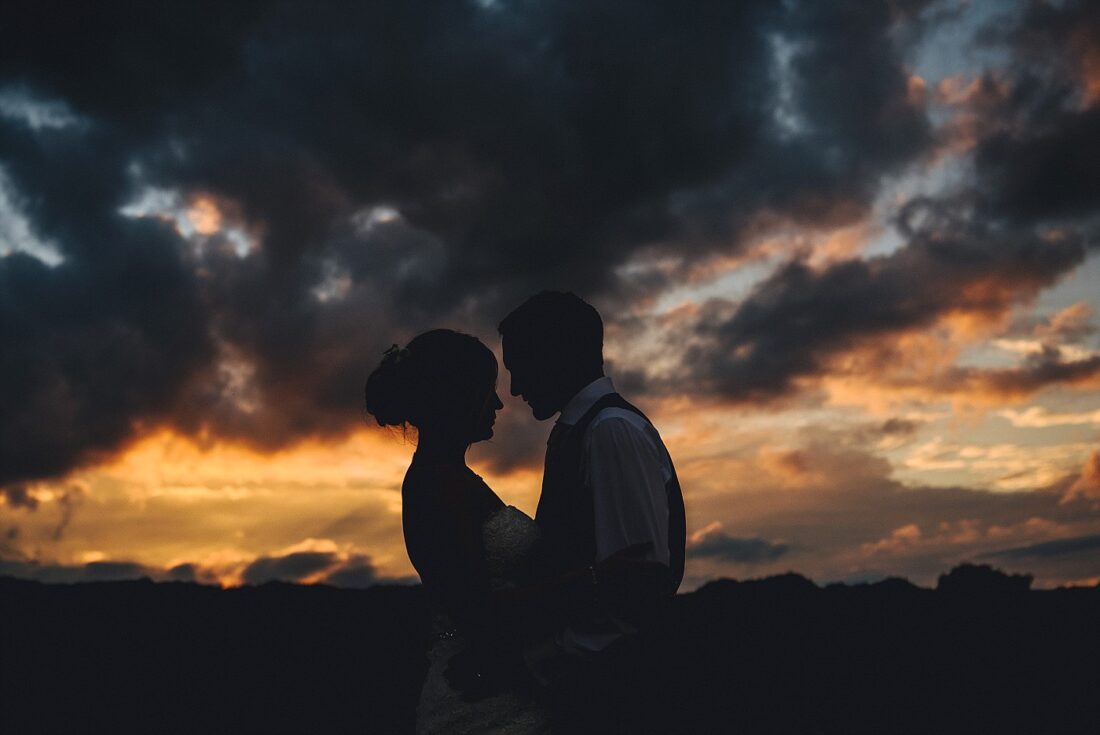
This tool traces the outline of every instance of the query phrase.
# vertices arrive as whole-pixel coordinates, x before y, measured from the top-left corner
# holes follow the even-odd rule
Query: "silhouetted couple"
[[[615,391],[602,366],[603,323],[596,309],[571,293],[543,292],[529,299],[500,323],[504,363],[511,375],[511,394],[523,397],[538,421],[559,414],[548,441],[542,489],[535,520],[506,504],[464,462],[469,445],[492,437],[496,413],[503,405],[496,391],[498,368],[494,354],[475,337],[440,328],[417,336],[404,349],[391,348],[366,383],[366,408],[381,425],[414,425],[418,435],[417,447],[402,486],[403,524],[407,552],[430,596],[435,611],[429,670],[417,710],[417,733],[639,732],[656,727],[648,706],[661,697],[663,673],[645,666],[640,633],[665,598],[674,594],[684,575],[685,522],[682,495],[670,456],[653,424]]]

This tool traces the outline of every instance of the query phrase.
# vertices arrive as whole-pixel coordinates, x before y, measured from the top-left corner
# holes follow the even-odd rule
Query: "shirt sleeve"
[[[666,485],[671,473],[664,447],[655,429],[644,422],[614,409],[609,409],[591,424],[586,434],[582,470],[584,479],[593,492],[597,559],[601,560],[621,549],[637,543],[651,542],[654,548],[645,558],[668,565],[669,561],[668,534],[668,503]]]

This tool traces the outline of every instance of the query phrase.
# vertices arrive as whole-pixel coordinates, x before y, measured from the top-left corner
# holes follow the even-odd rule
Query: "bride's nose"
[[[493,406],[494,410],[498,410],[503,409],[504,405],[497,392],[494,390],[493,397]]]

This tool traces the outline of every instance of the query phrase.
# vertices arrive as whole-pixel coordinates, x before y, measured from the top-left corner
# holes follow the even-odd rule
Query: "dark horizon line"
[[[740,578],[730,577],[709,578],[691,591],[679,591],[678,595],[693,594],[713,585],[776,583],[783,582],[806,583],[820,590],[839,587],[850,588],[902,583],[918,590],[935,592],[963,588],[968,589],[1009,590],[1039,592],[1073,589],[1100,589],[1100,581],[1092,585],[1060,585],[1048,588],[1033,588],[1034,575],[1030,573],[1007,572],[987,564],[961,562],[939,576],[935,587],[922,586],[901,575],[887,575],[859,580],[827,580],[819,583],[806,575],[794,570],[764,576]],[[0,573],[0,584],[23,583],[55,587],[61,586],[145,583],[156,585],[191,585],[225,591],[260,588],[271,586],[289,586],[307,588],[325,588],[346,591],[361,591],[379,588],[415,588],[423,586],[420,580],[412,576],[406,577],[380,578],[372,584],[360,586],[340,586],[321,581],[312,583],[275,579],[257,583],[248,583],[223,587],[216,583],[190,579],[158,579],[148,575],[120,578],[60,580],[46,580]],[[103,562],[89,562],[85,567]]]

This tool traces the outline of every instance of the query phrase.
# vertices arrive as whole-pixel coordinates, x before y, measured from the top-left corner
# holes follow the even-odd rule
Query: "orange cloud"
[[[1100,502],[1100,450],[1096,450],[1090,456],[1084,465],[1079,476],[1067,491],[1062,502],[1068,502],[1078,499],[1086,499]]]
[[[907,99],[911,106],[918,107],[923,107],[927,99],[927,83],[922,77],[916,74],[910,74],[907,79]]]
[[[886,553],[895,553],[912,547],[920,543],[922,539],[922,533],[918,525],[910,523],[893,530],[889,536],[874,542],[864,543],[860,548],[860,552],[865,555],[872,555]]]
[[[219,231],[222,226],[222,214],[213,198],[205,195],[199,195],[194,197],[186,211],[186,217],[196,232],[201,235],[211,235]]]
[[[291,448],[269,453],[254,449],[242,443],[210,440],[205,444],[167,430],[156,431],[133,444],[127,450],[97,468],[96,472],[125,484],[144,497],[150,494],[175,495],[184,498],[195,495],[195,488],[203,488],[205,492],[239,491],[257,493],[279,487],[364,486],[397,491],[413,447],[402,443],[400,436],[379,430],[364,429],[335,444],[309,439]]]
[[[950,400],[958,411],[976,408],[985,409],[1025,400],[1048,388],[1060,386],[1086,392],[1100,388],[1100,354],[1070,346],[1052,346],[1039,341],[999,340],[991,343],[985,341],[1005,325],[1009,311],[1005,310],[954,311],[943,316],[933,328],[900,332],[888,340],[866,341],[847,351],[830,357],[817,383],[824,391],[829,405],[861,407],[881,416],[894,413],[914,402]],[[1017,365],[1007,367],[960,366],[958,362],[966,346],[975,344],[994,344],[1011,352],[1021,352],[1022,358]],[[1072,321],[1080,311],[1075,309],[1059,319],[1062,324]]]
[[[1036,336],[1044,338],[1059,338],[1067,336],[1071,338],[1079,337],[1092,331],[1090,320],[1093,313],[1093,307],[1088,302],[1078,302],[1060,310],[1050,317],[1049,322],[1038,324],[1035,329]]]
[[[929,531],[925,531],[916,523],[908,523],[895,529],[885,537],[862,544],[859,548],[859,553],[867,557],[922,553],[967,553],[971,549],[977,549],[992,542],[1001,545],[1013,543],[1030,543],[1072,536],[1073,529],[1060,523],[1037,517],[1033,517],[1018,523],[1007,525],[989,524],[977,518],[938,521]]]
[[[1100,49],[1090,49],[1090,51],[1083,60],[1083,73],[1085,92],[1085,100],[1086,106],[1091,106],[1100,101]]]
[[[948,76],[938,83],[932,96],[936,103],[946,106],[952,111],[952,116],[938,130],[939,143],[933,157],[935,162],[942,161],[946,156],[963,154],[973,149],[981,139],[999,127],[1007,124],[1007,118],[998,112],[1011,94],[1011,83],[1006,77],[993,73],[987,72],[971,78],[961,75]]]
[[[1084,107],[1090,107],[1100,101],[1100,37],[1095,28],[1079,28],[1071,36],[1070,45],[1076,55],[1077,69],[1082,90],[1082,100]]]

